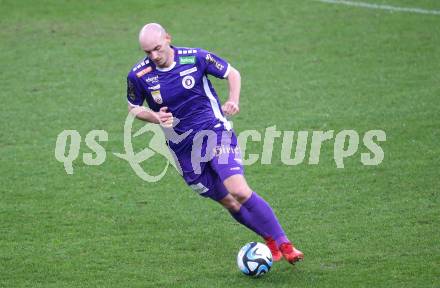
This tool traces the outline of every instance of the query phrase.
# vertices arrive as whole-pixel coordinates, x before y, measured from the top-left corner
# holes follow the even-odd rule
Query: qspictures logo
[[[386,131],[375,129],[360,133],[354,130],[300,131],[278,131],[275,126],[266,127],[263,133],[256,130],[243,130],[237,136],[238,145],[231,146],[231,133],[227,131],[223,132],[221,143],[203,145],[194,139],[216,139],[216,134],[211,130],[202,130],[195,133],[192,129],[179,135],[173,128],[179,123],[179,119],[174,118],[173,127],[166,128],[157,124],[147,123],[140,129],[133,133],[133,124],[136,116],[129,112],[124,125],[124,152],[110,154],[115,157],[127,161],[134,173],[143,180],[149,182],[156,182],[162,179],[171,164],[181,175],[182,172],[178,158],[166,143],[178,144],[184,141],[193,141],[191,146],[191,165],[195,174],[200,173],[201,165],[210,161],[215,157],[219,157],[220,161],[227,162],[230,158],[221,155],[236,154],[234,161],[239,161],[244,167],[256,164],[269,165],[276,159],[281,161],[284,165],[291,166],[303,164],[319,165],[322,147],[324,142],[333,142],[333,160],[337,169],[345,168],[344,160],[353,157],[358,157],[361,164],[365,166],[374,166],[379,165],[383,162],[385,154],[379,143],[386,141]],[[74,162],[78,160],[82,139],[80,133],[75,130],[64,130],[57,136],[55,148],[55,159],[62,163],[67,174],[74,174]],[[107,157],[107,152],[100,143],[109,141],[109,133],[103,130],[91,130],[84,138],[85,145],[92,151],[83,153],[82,160],[85,165],[98,166],[104,163]],[[165,159],[163,167],[157,175],[151,175],[144,170],[141,164],[157,154]],[[152,134],[144,149],[139,152],[134,151],[132,139],[140,136],[146,133]],[[262,144],[260,153],[247,153],[247,147],[250,142]],[[274,155],[274,146],[281,144],[281,150],[278,155]],[[365,151],[356,155],[360,147]],[[296,146],[293,145],[296,138]]]

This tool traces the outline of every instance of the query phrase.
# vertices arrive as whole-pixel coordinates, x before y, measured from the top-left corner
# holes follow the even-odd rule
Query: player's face
[[[168,34],[166,36],[153,39],[147,43],[148,45],[143,46],[145,52],[148,56],[157,66],[162,68],[170,66],[172,64],[173,60],[172,50],[170,46],[170,38]]]

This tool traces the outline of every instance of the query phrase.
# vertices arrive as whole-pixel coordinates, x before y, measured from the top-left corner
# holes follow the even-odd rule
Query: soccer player
[[[211,198],[226,208],[234,219],[264,238],[272,253],[275,262],[283,257],[292,264],[304,258],[303,253],[295,248],[286,236],[270,205],[247,185],[244,175],[237,139],[226,117],[239,113],[239,104],[241,80],[239,72],[226,61],[210,52],[199,48],[176,47],[171,45],[171,37],[162,26],[156,23],[149,23],[142,28],[139,34],[140,46],[147,56],[141,61],[134,65],[127,78],[127,95],[129,112],[134,114],[139,119],[161,125],[164,130],[168,145],[180,169],[185,182],[196,192],[202,196]],[[227,80],[229,85],[229,96],[227,101],[222,105],[207,75]],[[146,101],[150,110],[142,105]],[[175,133],[167,133],[171,128]],[[169,135],[180,136],[176,139]],[[195,149],[198,144],[200,149]]]

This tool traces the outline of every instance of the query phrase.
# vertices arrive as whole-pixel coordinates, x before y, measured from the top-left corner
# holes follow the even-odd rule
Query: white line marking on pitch
[[[407,12],[416,13],[427,14],[440,15],[440,10],[430,10],[418,8],[409,8],[401,7],[386,5],[373,4],[373,3],[360,2],[341,0],[318,0],[318,1],[326,3],[347,5],[372,9],[378,9],[399,12]]]

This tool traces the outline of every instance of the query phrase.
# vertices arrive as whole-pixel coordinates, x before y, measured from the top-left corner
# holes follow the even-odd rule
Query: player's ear
[[[166,33],[165,38],[165,39],[169,45],[171,42],[172,38],[170,34]]]

